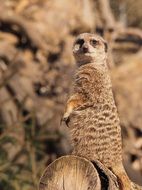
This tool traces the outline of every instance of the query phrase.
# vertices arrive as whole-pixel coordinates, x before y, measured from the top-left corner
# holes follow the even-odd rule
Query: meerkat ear
[[[108,50],[108,45],[106,41],[104,41],[105,51],[106,53]]]

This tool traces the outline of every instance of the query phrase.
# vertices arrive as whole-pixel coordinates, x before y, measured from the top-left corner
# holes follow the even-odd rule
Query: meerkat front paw
[[[67,112],[64,114],[62,119],[61,122],[64,121],[66,123],[67,127],[69,127],[69,123],[72,119],[73,118],[74,118],[81,112],[77,110],[73,110],[72,112],[68,113]]]
[[[70,113],[66,112],[63,116],[61,120],[61,122],[65,122],[68,127],[69,127],[68,124],[70,120]]]
[[[72,95],[74,96],[70,96],[72,97],[68,100],[65,110],[63,117],[61,120],[61,122],[64,121],[68,127],[68,124],[70,120],[70,116],[73,112],[74,114],[74,112],[83,102],[79,95]]]

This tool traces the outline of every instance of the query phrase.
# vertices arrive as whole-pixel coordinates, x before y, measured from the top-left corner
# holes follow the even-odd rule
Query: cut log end
[[[64,156],[56,160],[47,167],[40,180],[39,186],[39,190],[91,190],[100,190],[105,188],[105,186],[110,189],[117,190],[119,189],[117,184],[116,177],[115,179],[111,176],[111,172],[109,173],[104,167],[102,170],[102,165],[100,169],[100,165],[96,162],[94,166],[90,161],[89,161],[84,158],[83,158],[76,156],[71,155],[67,156]]]

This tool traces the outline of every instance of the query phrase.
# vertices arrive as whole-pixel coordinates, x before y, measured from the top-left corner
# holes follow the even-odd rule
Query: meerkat
[[[107,58],[107,44],[103,38],[97,35],[88,33],[84,33],[79,35],[75,41],[73,48],[73,53],[76,63],[78,67],[75,77],[74,85],[72,94],[67,103],[64,114],[63,119],[66,123],[69,128],[73,149],[72,154],[85,157],[91,161],[98,160],[102,163],[114,173],[118,178],[120,189],[124,190],[128,190],[133,189],[132,186],[134,186],[128,177],[123,166],[122,159],[122,148],[121,129],[118,115],[112,91],[112,87],[109,73],[108,69]]]

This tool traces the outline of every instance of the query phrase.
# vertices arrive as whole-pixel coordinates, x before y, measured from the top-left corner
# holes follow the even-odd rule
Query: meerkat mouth
[[[91,55],[95,53],[93,52],[86,52],[82,54],[86,55]]]

